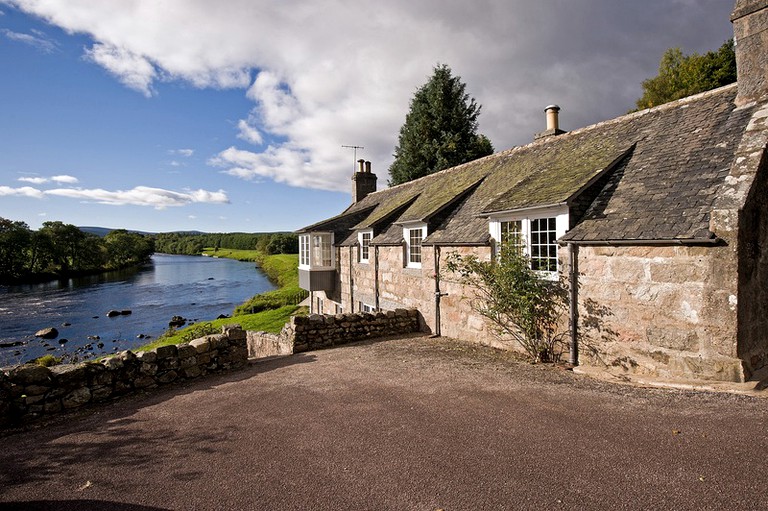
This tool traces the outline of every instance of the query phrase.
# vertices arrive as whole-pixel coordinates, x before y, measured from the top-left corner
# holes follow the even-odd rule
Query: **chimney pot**
[[[363,159],[359,159],[358,162],[358,172],[362,172],[361,173],[365,171],[364,164],[365,166],[365,160]]]
[[[371,172],[371,162],[362,159],[358,160],[359,166],[359,170],[353,174],[352,179],[353,183],[352,188],[352,200],[353,204],[364,199],[367,195],[376,191],[377,187],[377,176]]]
[[[546,127],[547,131],[551,130],[555,131],[559,129],[559,113],[560,107],[554,104],[548,106],[545,108],[546,116]]]

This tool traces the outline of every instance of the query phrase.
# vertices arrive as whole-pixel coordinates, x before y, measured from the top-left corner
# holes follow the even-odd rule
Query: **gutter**
[[[568,245],[589,246],[620,246],[669,245],[704,246],[726,245],[726,242],[722,238],[716,237],[704,239],[667,239],[629,240],[561,240],[557,243],[562,246]]]

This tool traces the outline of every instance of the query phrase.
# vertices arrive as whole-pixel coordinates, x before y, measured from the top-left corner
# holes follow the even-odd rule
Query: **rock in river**
[[[45,328],[38,331],[35,334],[36,337],[40,337],[44,339],[53,339],[57,337],[59,333],[57,329],[53,327],[48,327],[50,328]]]

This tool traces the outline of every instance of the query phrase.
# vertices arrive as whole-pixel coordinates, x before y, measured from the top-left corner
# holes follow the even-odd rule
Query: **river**
[[[252,296],[275,288],[254,264],[219,258],[154,254],[150,264],[138,268],[34,285],[0,286],[0,345],[20,344],[16,346],[0,347],[0,367],[24,362],[49,353],[67,358],[77,354],[78,358],[101,355],[138,347],[164,332],[171,318],[177,315],[193,321],[214,319],[221,314],[231,314],[234,308]],[[57,339],[45,340],[34,337],[35,331],[54,326],[59,332]],[[106,317],[109,310],[130,310],[132,314]]]

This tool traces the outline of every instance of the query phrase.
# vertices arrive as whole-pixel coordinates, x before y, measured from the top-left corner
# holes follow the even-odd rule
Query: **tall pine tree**
[[[481,107],[465,91],[466,86],[458,76],[453,76],[450,68],[444,64],[435,67],[433,75],[425,85],[418,89],[410,103],[410,110],[400,131],[398,145],[395,150],[395,159],[389,169],[390,177],[389,185],[393,186],[494,153],[492,144],[486,136],[477,134],[478,118]]]

